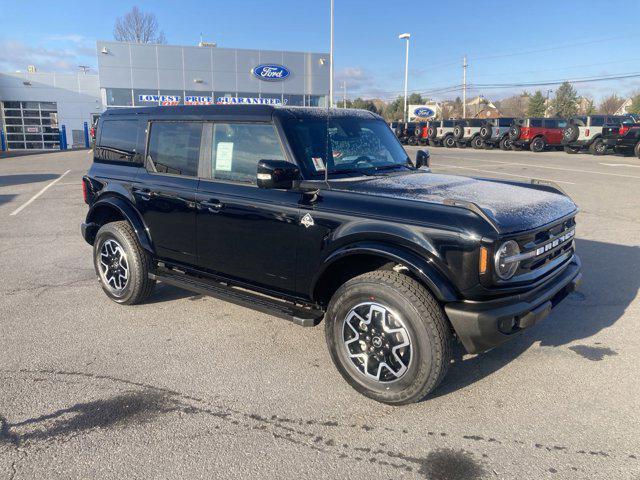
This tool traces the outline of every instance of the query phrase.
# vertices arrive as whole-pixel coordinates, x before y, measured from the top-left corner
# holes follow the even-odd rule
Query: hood
[[[577,211],[577,207],[570,198],[560,193],[555,193],[543,188],[523,183],[521,184],[497,180],[420,172],[408,174],[377,177],[356,182],[331,182],[331,189],[345,191],[417,201],[442,204],[452,201],[474,202],[498,229],[500,233],[509,233],[537,228]]]

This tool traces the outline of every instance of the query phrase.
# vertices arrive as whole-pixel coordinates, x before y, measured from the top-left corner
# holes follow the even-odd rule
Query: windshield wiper
[[[387,170],[396,169],[400,167],[405,168],[410,168],[408,165],[404,164],[389,164],[391,165],[387,165],[376,167],[374,167],[374,170],[377,171]]]
[[[334,174],[342,174],[355,173],[360,174],[366,176],[371,176],[371,174],[366,171],[362,169],[339,169],[337,170],[331,170],[329,171],[329,175]]]

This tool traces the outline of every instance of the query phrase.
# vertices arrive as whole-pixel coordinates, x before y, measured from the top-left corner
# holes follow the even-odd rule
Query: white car
[[[456,141],[453,134],[455,127],[460,120],[441,120],[429,123],[428,131],[429,145],[432,146],[441,146],[443,145],[448,148],[452,148],[456,146]]]
[[[598,155],[605,155],[607,147],[602,137],[603,125],[610,124],[616,125],[633,120],[631,116],[625,115],[620,116],[608,115],[590,115],[588,116],[576,116],[571,118],[568,124],[563,131],[563,137],[562,141],[565,152],[572,154],[577,153],[583,149],[588,149],[591,154]]]
[[[476,149],[484,148],[484,142],[480,135],[480,131],[484,123],[484,119],[466,119],[459,122],[454,128],[454,137],[459,147],[466,147],[470,145]]]

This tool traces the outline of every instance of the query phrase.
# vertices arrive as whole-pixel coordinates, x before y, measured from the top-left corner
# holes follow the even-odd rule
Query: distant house
[[[624,101],[624,102],[615,113],[615,115],[623,115],[629,113],[629,108],[631,107],[632,103],[632,98],[630,98]]]

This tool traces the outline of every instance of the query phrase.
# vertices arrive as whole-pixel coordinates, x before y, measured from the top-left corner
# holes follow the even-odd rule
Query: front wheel
[[[546,144],[545,140],[541,137],[537,137],[531,142],[530,146],[530,150],[533,152],[537,153],[541,152],[546,148]]]
[[[482,136],[478,136],[474,137],[471,143],[473,148],[476,149],[482,149],[484,146],[484,140],[480,137]]]
[[[453,136],[451,135],[450,135],[446,137],[443,142],[445,147],[448,148],[453,148],[456,146],[456,142]]]
[[[580,149],[576,147],[573,147],[565,145],[564,148],[565,153],[571,154],[575,154],[579,153]]]
[[[636,157],[640,158],[640,142],[635,146],[634,150],[634,154],[635,152]]]
[[[593,141],[589,147],[589,151],[594,155],[600,156],[606,154],[606,146],[603,139],[601,138],[597,138],[597,139]]]
[[[151,257],[144,250],[139,243],[131,225],[126,220],[104,224],[98,231],[94,243],[94,267],[103,290],[112,300],[118,303],[131,305],[143,302],[150,294],[155,284],[154,280],[149,279],[149,273],[151,266]]]
[[[507,136],[503,136],[499,143],[499,148],[504,151],[511,150],[512,148],[512,140]]]
[[[363,274],[348,281],[338,289],[332,298],[325,317],[325,334],[331,356],[339,372],[352,387],[362,394],[377,401],[394,405],[399,405],[417,402],[434,390],[444,377],[448,369],[451,357],[451,332],[441,307],[427,290],[414,279],[395,271],[375,271]]]

